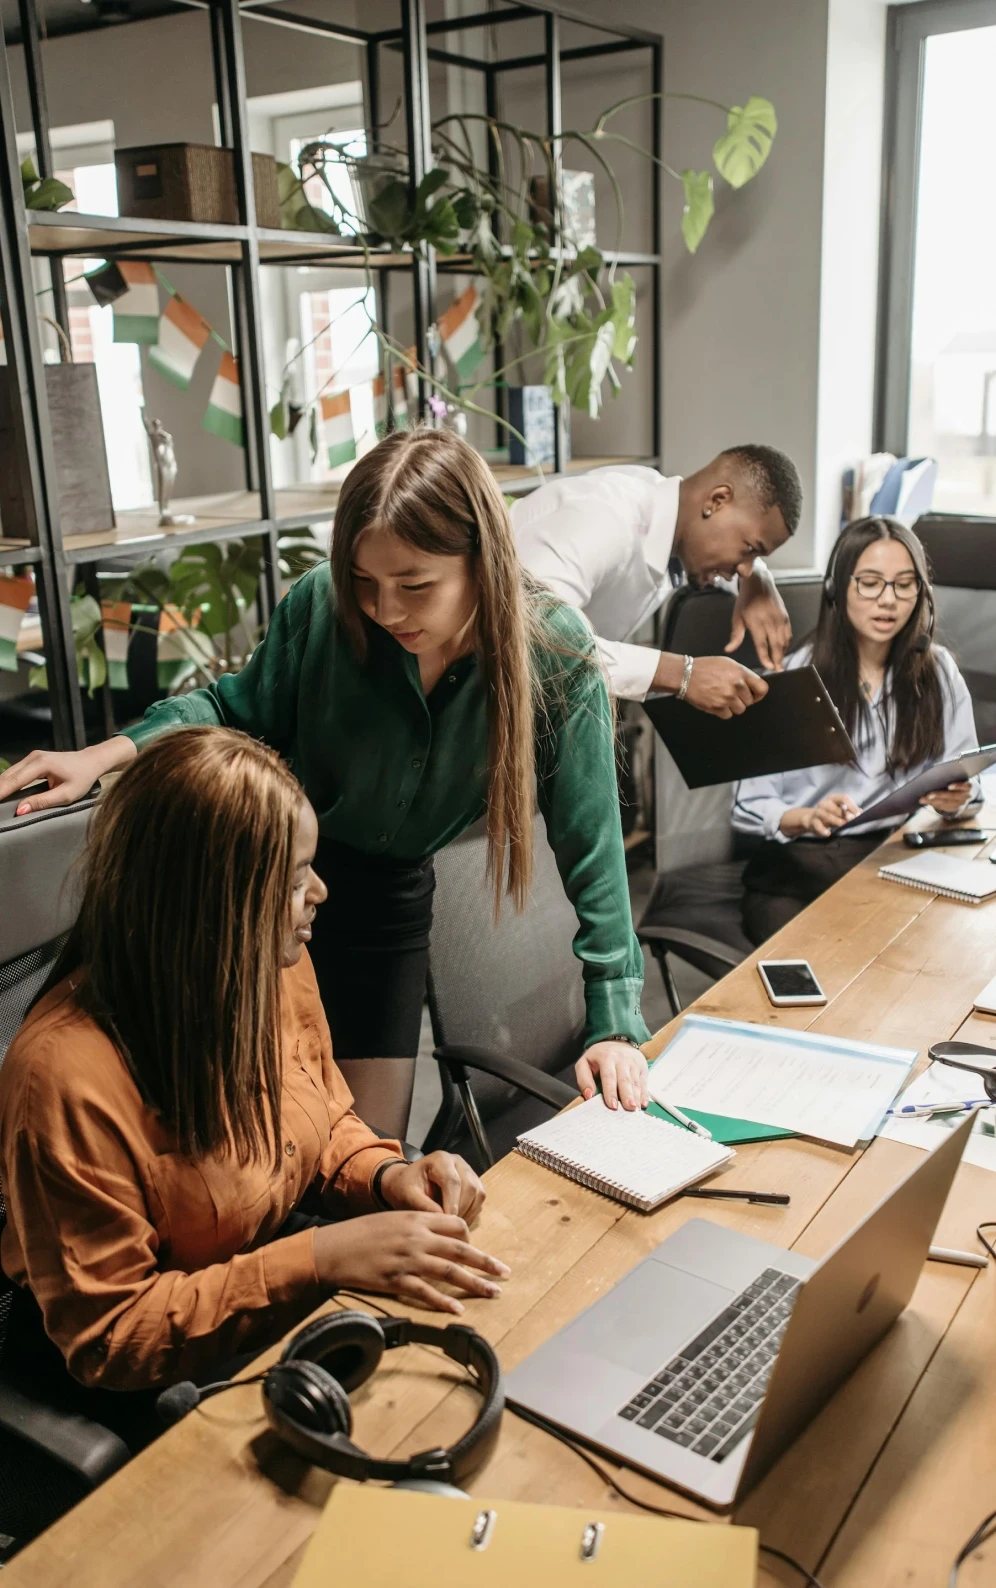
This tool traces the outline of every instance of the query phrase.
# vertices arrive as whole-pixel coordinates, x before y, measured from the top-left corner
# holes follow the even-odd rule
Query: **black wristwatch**
[[[380,1186],[383,1175],[387,1169],[394,1165],[407,1163],[404,1158],[393,1157],[383,1161],[376,1169],[370,1184],[371,1193],[374,1200],[383,1210],[391,1210],[392,1205],[387,1202],[381,1193]]]
[[[599,1041],[613,1041],[626,1043],[633,1046],[642,1051],[642,1046],[638,1040],[624,1034],[615,1034],[599,1039]]]

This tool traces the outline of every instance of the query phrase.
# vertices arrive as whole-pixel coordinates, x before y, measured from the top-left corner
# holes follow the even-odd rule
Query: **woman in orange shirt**
[[[16,1289],[5,1366],[36,1376],[58,1371],[97,1391],[159,1389],[181,1379],[211,1377],[234,1356],[263,1349],[341,1286],[391,1292],[442,1311],[461,1312],[462,1304],[438,1284],[471,1296],[496,1296],[504,1265],[471,1246],[467,1226],[483,1202],[483,1186],[463,1160],[435,1152],[412,1166],[357,1118],[336,1063],[305,943],[326,888],[312,868],[318,823],[296,780],[274,753],[240,732],[196,727],[171,733],[149,746],[110,790],[93,816],[80,914],[45,988],[10,1048],[0,1074],[0,1178],[7,1207],[0,1262]],[[103,1396],[99,1416],[107,1415],[131,1397]]]

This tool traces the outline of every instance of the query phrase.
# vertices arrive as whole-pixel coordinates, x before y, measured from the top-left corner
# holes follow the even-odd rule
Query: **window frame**
[[[887,50],[886,135],[884,143],[874,449],[907,456],[912,365],[912,324],[925,48],[928,37],[996,25],[996,0],[919,0],[915,3],[889,7]],[[996,522],[985,515],[971,515],[975,520]]]

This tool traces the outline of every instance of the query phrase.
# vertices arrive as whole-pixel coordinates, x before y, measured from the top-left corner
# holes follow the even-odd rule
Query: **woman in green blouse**
[[[151,707],[139,725],[99,745],[75,753],[34,752],[0,778],[0,800],[43,778],[50,790],[20,802],[18,815],[80,798],[98,777],[125,764],[154,736],[177,725],[222,724],[259,737],[287,758],[318,815],[321,839],[315,863],[334,901],[315,921],[312,953],[338,1059],[416,1053],[431,920],[434,853],[485,814],[497,906],[504,891],[519,908],[528,896],[536,797],[566,890],[579,919],[574,948],[584,967],[587,1048],[577,1067],[578,1086],[589,1096],[598,1080],[608,1106],[646,1103],[646,1066],[637,1046],[648,1034],[641,1015],[642,955],[633,932],[618,807],[611,712],[586,620],[533,583],[519,565],[503,499],[481,456],[449,431],[394,432],[358,462],[347,477],[336,509],[331,561],[304,576],[277,606],[263,640],[242,672]]]

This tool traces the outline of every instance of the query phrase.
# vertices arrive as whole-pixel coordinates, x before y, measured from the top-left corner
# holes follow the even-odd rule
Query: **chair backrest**
[[[0,804],[0,1039],[0,1065],[34,997],[41,988],[75,917],[77,905],[71,870],[84,844],[90,812],[96,800],[88,800],[19,819],[14,816],[17,800]],[[10,1286],[0,1272],[0,1355],[2,1359],[11,1302]],[[0,1231],[7,1220],[2,1188],[0,1184]]]
[[[505,900],[497,926],[494,920],[493,891],[485,876],[486,842],[483,820],[436,855],[436,887],[430,951],[429,1004],[436,1045],[459,1043],[486,1047],[553,1074],[575,1061],[581,1052],[585,1012],[581,967],[571,948],[578,921],[565,894],[540,816],[535,823],[533,882],[528,905],[521,915]],[[483,1119],[496,1117],[516,1095],[513,1089],[484,1075],[474,1075],[473,1090]]]
[[[655,867],[660,872],[730,860],[734,843],[731,824],[732,785],[726,784],[690,791],[662,741],[655,734]],[[730,591],[711,586],[701,589],[685,584],[669,599],[661,639],[663,650],[694,656],[721,656],[729,640],[735,598]],[[733,657],[747,667],[759,667],[757,653],[749,636]]]
[[[84,845],[90,813],[97,800],[88,799],[19,819],[14,816],[17,800],[0,804],[0,872],[3,907],[0,911],[0,1063],[51,965],[76,914],[78,899],[72,869]]]

